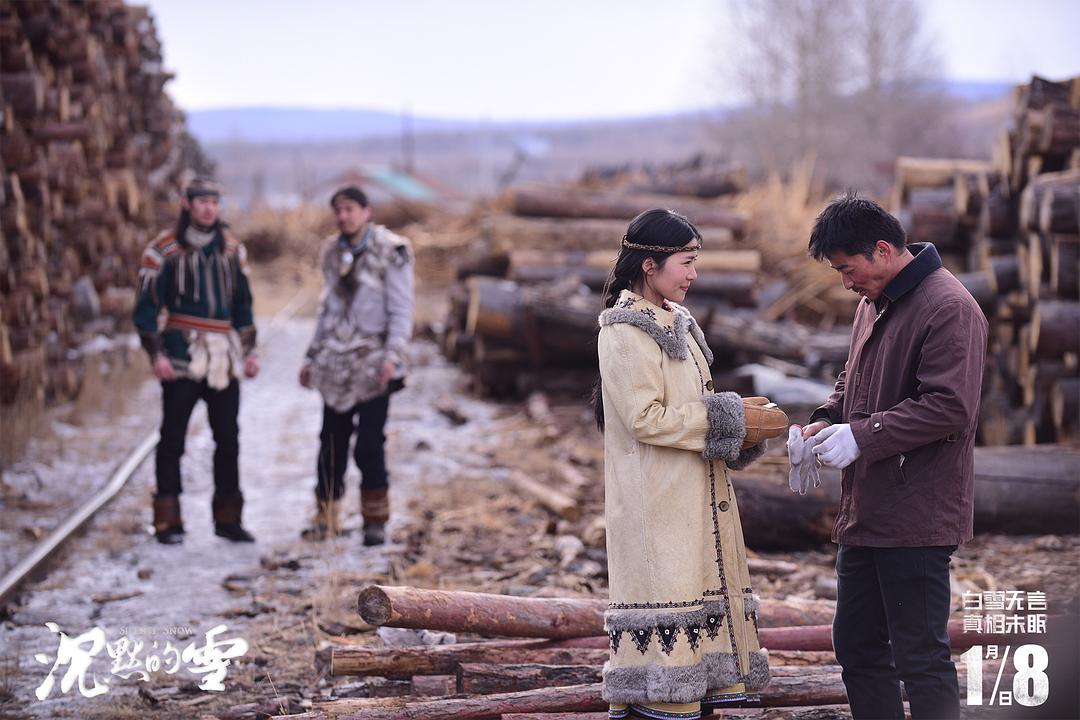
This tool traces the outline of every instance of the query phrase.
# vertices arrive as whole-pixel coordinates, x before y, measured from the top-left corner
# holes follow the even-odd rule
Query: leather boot
[[[786,432],[789,422],[786,413],[777,407],[768,408],[764,406],[770,403],[767,397],[746,397],[743,401],[746,424],[746,434],[741,448],[746,449],[760,444],[764,440],[776,437]]]
[[[390,510],[388,488],[372,489],[361,488],[361,512],[363,519],[363,545],[368,546],[382,545],[386,542],[385,526],[389,518]]]
[[[338,535],[341,531],[340,506],[340,500],[327,500],[317,499],[316,512],[311,526],[303,530],[301,534],[303,539],[319,541]]]
[[[184,531],[181,516],[180,504],[178,495],[165,495],[155,494],[153,498],[153,522],[156,538],[161,544],[182,544]]]
[[[254,542],[254,537],[241,526],[241,516],[243,504],[243,497],[241,493],[221,496],[214,494],[212,505],[215,528],[215,534],[234,542]]]

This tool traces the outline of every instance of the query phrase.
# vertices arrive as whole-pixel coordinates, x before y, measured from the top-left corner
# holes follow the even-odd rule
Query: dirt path
[[[300,389],[294,377],[313,325],[309,318],[288,323],[266,348],[262,375],[242,387],[241,432],[241,476],[246,497],[245,522],[259,541],[253,545],[233,545],[213,535],[210,511],[212,439],[201,406],[193,417],[183,464],[186,542],[180,547],[160,546],[149,533],[149,497],[153,487],[153,459],[144,463],[122,492],[71,545],[46,578],[28,588],[0,627],[3,665],[0,669],[0,715],[36,717],[191,716],[256,697],[295,692],[302,680],[316,677],[311,664],[321,625],[337,633],[359,623],[348,606],[353,586],[389,576],[393,549],[364,549],[356,534],[319,545],[298,539],[311,511],[314,460],[322,406],[316,393]],[[484,462],[464,451],[483,435],[494,408],[462,397],[459,373],[436,357],[433,346],[417,343],[409,386],[392,400],[388,439],[394,505],[399,509],[391,526],[392,536],[411,497],[422,486],[456,474],[463,465]],[[33,693],[47,675],[59,641],[44,625],[50,621],[72,637],[99,626],[111,644],[126,630],[149,651],[154,642],[186,646],[220,623],[229,629],[217,638],[245,638],[251,650],[228,669],[224,693],[203,692],[193,687],[201,678],[182,670],[174,675],[157,672],[145,684],[113,675],[107,652],[100,652],[88,671],[110,685],[107,694],[85,699],[75,687],[63,695],[59,684],[66,667],[59,668],[50,697],[38,702]],[[450,393],[471,422],[456,426],[435,408],[431,399]],[[359,526],[356,468],[347,477],[346,528]],[[137,390],[148,399],[138,439],[158,421],[156,386]],[[73,468],[64,464],[49,481],[56,483]],[[284,640],[288,649],[283,656],[273,643]],[[47,666],[34,660],[40,652],[49,658]],[[123,429],[131,434],[134,421],[129,418]],[[102,466],[88,469],[102,476]]]

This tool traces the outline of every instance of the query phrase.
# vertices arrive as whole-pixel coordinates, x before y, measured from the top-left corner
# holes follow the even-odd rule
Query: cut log
[[[1056,300],[1040,302],[1035,308],[1030,327],[1029,347],[1033,356],[1048,359],[1060,360],[1068,353],[1080,353],[1080,302]]]
[[[41,74],[35,71],[24,72],[0,72],[0,90],[5,101],[11,105],[18,119],[31,119],[40,115],[44,111],[46,83]]]
[[[479,593],[428,590],[406,587],[374,586],[363,589],[358,598],[358,610],[365,621],[373,625],[438,630],[456,628],[456,632],[473,632],[511,637],[574,638],[602,634],[604,602],[589,600],[522,598]]]
[[[992,270],[984,270],[970,273],[957,274],[957,278],[964,286],[976,301],[988,319],[994,318],[997,314],[999,298],[996,277]]]
[[[727,354],[737,351],[753,356],[763,355],[807,365],[812,367],[821,363],[842,362],[846,361],[850,340],[850,330],[839,330],[824,332],[814,332],[802,325],[791,322],[769,322],[749,317],[718,313],[709,324],[706,333],[706,338],[716,355],[722,350]]]
[[[560,479],[563,484],[575,495],[580,495],[596,483],[574,465],[568,462],[560,460],[554,460],[552,466],[553,474]]]
[[[1015,229],[1014,211],[1007,189],[1004,185],[999,185],[987,194],[980,209],[978,222],[976,226],[976,234],[981,237],[1000,237],[1011,236]]]
[[[534,250],[603,250],[617,253],[623,236],[627,230],[627,223],[623,220],[599,219],[529,218],[500,214],[486,216],[481,222],[481,232],[496,250],[508,251],[528,248]],[[703,237],[704,247],[709,250],[729,249],[734,247],[734,235],[730,228],[696,224]]]
[[[1033,178],[1020,195],[1019,212],[1018,219],[1022,230],[1039,231],[1042,225],[1041,216],[1045,194],[1052,190],[1062,189],[1061,201],[1051,199],[1050,207],[1052,214],[1056,205],[1060,204],[1061,209],[1056,210],[1064,215],[1069,207],[1076,208],[1075,199],[1068,197],[1068,193],[1075,193],[1080,184],[1080,172],[1073,170],[1067,170],[1059,172],[1048,172]],[[1054,221],[1052,216],[1047,222],[1052,225]],[[1057,220],[1064,223],[1069,221]]]
[[[696,170],[680,170],[662,174],[647,181],[632,183],[629,188],[631,192],[655,195],[687,196],[707,199],[744,192],[748,186],[747,170],[742,165],[729,164],[707,167]]]
[[[628,221],[647,209],[658,207],[671,209],[686,216],[696,225],[724,227],[730,229],[737,238],[746,233],[747,219],[745,214],[735,209],[699,200],[645,195],[609,195],[557,188],[533,188],[517,190],[510,194],[509,203],[514,214],[527,217],[595,218],[617,219]]]
[[[1006,255],[990,256],[988,260],[989,268],[993,274],[995,287],[998,293],[1003,296],[1020,288],[1020,268],[1019,261],[1015,253]]]
[[[1017,256],[1020,267],[1020,274],[1021,290],[1031,306],[1039,299],[1039,292],[1042,285],[1044,272],[1044,258],[1042,246],[1042,239],[1038,233],[1027,233],[1025,242],[1018,249]]]
[[[374,585],[365,588],[358,597],[358,609],[362,618],[372,625],[461,632],[474,632],[488,635],[514,637],[573,638],[603,635],[603,614],[607,607],[606,601],[595,599],[558,599],[522,598],[490,594]],[[792,598],[782,600],[763,598],[759,622],[764,629],[831,622],[835,607],[833,602]]]
[[[1074,181],[1051,185],[1043,192],[1038,213],[1038,229],[1045,234],[1068,234],[1075,235],[1080,234],[1080,175]]]
[[[1074,533],[1080,531],[1080,478],[1074,470],[1080,463],[1080,449],[1052,445],[1027,448],[1015,447],[975,447],[975,532],[1000,532],[1014,534],[1057,532]],[[735,474],[732,479],[738,495],[744,535],[749,547],[762,550],[788,550],[815,546],[829,540],[840,496],[840,473],[825,467],[821,473],[822,487],[803,496],[794,495],[788,490],[785,477],[753,467]]]
[[[536,689],[540,688],[599,683],[602,679],[601,665],[555,665],[533,664],[501,665],[485,663],[462,663],[458,668],[456,685],[458,693],[475,694],[492,694]]]
[[[574,521],[580,518],[581,511],[579,502],[556,489],[534,479],[519,471],[512,471],[510,475],[512,481],[516,488],[526,494],[555,515],[566,520]]]
[[[557,641],[539,640],[518,640],[465,643],[425,647],[383,648],[357,647],[333,648],[330,673],[335,676],[372,675],[401,679],[426,674],[440,675],[453,674],[460,663],[526,664],[591,665],[602,664],[609,656],[606,638],[589,637],[572,640]]]
[[[762,264],[761,253],[757,250],[719,250],[703,249],[698,253],[695,268],[700,273],[716,272],[727,273],[735,272],[744,273],[756,273],[760,271]],[[594,267],[609,269],[613,267],[618,254],[618,249],[587,252],[584,258],[584,264]],[[555,263],[567,265],[573,263],[571,258],[564,262]]]
[[[1080,378],[1072,377],[1062,377],[1057,380],[1053,387],[1051,394],[1050,402],[1053,424],[1058,439],[1069,439],[1075,436],[1080,425]]]
[[[911,242],[932,242],[940,251],[947,252],[965,248],[953,195],[953,190],[950,186],[945,188],[919,188],[910,190],[908,208],[900,213],[900,218],[906,229]]]
[[[455,694],[458,680],[454,675],[416,675],[411,680],[411,695],[416,696],[446,696]]]
[[[344,715],[354,715],[369,720],[400,720],[404,718],[422,718],[426,720],[482,720],[513,712],[580,711],[592,711],[606,709],[607,705],[601,696],[601,684],[589,684],[563,687],[552,687],[508,693],[457,696],[436,700],[425,700],[412,698],[358,699],[344,699],[317,704],[316,710],[334,717]]]
[[[598,711],[596,712],[574,712],[564,713],[560,712],[550,713],[505,713],[500,716],[500,720],[609,720],[610,714],[606,711]]]
[[[734,307],[748,308],[757,306],[759,277],[756,273],[744,272],[700,272],[692,285],[689,297],[723,301]],[[603,291],[611,271],[606,268],[581,266],[569,267],[558,265],[516,265],[512,263],[509,272],[510,279],[525,284],[554,283],[574,277],[592,291]]]
[[[950,159],[907,157],[901,157],[896,160],[894,193],[892,202],[893,210],[897,211],[909,202],[909,195],[912,190],[930,188],[952,188],[957,173],[984,174],[993,172],[993,164],[986,161],[963,159]],[[952,198],[950,191],[950,203]]]
[[[1080,235],[1053,235],[1050,239],[1051,254],[1050,259],[1050,287],[1052,292],[1060,298],[1065,299],[1080,300]]]
[[[1052,81],[1038,76],[1033,76],[1030,82],[1020,86],[1015,108],[1018,118],[1027,110],[1040,110],[1052,105],[1069,105],[1072,88],[1069,82]]]
[[[1045,118],[1037,151],[1045,155],[1066,156],[1075,148],[1080,146],[1080,108],[1056,104],[1046,107]]]
[[[566,288],[526,289],[513,282],[476,276],[466,280],[469,297],[465,329],[468,335],[498,340],[528,353],[528,360],[535,368],[547,364],[580,364],[583,360],[594,364],[596,356],[596,318],[601,308],[599,297],[570,297]]]

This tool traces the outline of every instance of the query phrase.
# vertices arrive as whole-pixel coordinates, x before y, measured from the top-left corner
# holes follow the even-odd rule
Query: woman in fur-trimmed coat
[[[745,699],[765,686],[769,678],[767,651],[760,648],[757,629],[758,603],[751,588],[737,503],[727,470],[743,468],[764,451],[764,443],[742,450],[747,431],[743,400],[733,392],[715,393],[709,367],[713,357],[696,322],[680,304],[696,276],[694,265],[702,237],[686,218],[666,210],[650,210],[638,216],[631,224],[606,292],[607,308],[601,315],[598,348],[601,380],[597,395],[597,420],[604,432],[607,541],[611,600],[605,618],[612,653],[602,675],[611,717],[699,718],[702,710]]]

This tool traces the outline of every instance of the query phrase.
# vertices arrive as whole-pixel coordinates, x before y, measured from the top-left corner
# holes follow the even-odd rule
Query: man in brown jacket
[[[850,194],[831,203],[817,219],[809,243],[810,254],[840,272],[844,287],[862,296],[855,318],[847,363],[827,401],[812,414],[802,436],[815,436],[814,451],[822,463],[842,469],[842,494],[832,538],[839,546],[837,559],[838,593],[833,639],[854,718],[904,718],[899,681],[903,680],[913,718],[959,718],[957,673],[950,657],[947,623],[950,610],[949,562],[957,546],[973,537],[973,452],[987,339],[987,320],[970,294],[943,265],[932,243],[906,245],[906,236],[898,221],[873,202]]]

